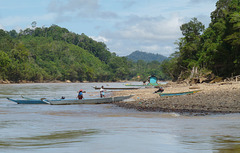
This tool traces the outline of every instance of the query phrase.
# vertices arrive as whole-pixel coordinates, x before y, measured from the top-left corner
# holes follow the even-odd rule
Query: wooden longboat
[[[161,96],[173,96],[184,95],[196,93],[200,91],[201,90],[197,90],[195,91],[184,92],[174,93],[158,93],[160,97]]]
[[[140,87],[104,87],[104,89],[111,90],[129,90],[140,89]],[[93,86],[93,88],[97,90],[100,89],[101,89],[101,87]]]
[[[134,95],[130,95],[128,96],[124,96],[112,97],[102,98],[80,99],[81,100],[77,99],[53,99],[55,100],[42,99],[43,102],[53,105],[65,105],[82,104],[106,104],[116,102],[122,101],[128,99],[132,97]]]
[[[6,98],[10,101],[15,102],[18,104],[49,104],[45,102],[40,99],[18,99]]]

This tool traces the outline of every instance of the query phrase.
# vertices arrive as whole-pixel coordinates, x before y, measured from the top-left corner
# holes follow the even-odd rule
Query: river
[[[64,95],[67,98],[76,98],[79,88],[88,92],[83,95],[86,97],[99,97],[98,91],[94,90],[92,86],[101,86],[122,87],[125,83],[42,83],[37,84],[0,84],[0,152],[3,153],[214,153],[221,153],[240,152],[240,114],[224,114],[201,116],[193,116],[186,114],[155,112],[140,112],[135,110],[122,108],[118,107],[113,104],[91,105],[21,105],[7,100],[6,97],[19,98],[23,95],[32,98],[59,98]]]

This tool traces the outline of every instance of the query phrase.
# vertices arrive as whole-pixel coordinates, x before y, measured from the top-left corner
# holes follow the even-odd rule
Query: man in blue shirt
[[[78,95],[78,99],[83,99],[83,91],[84,90],[80,89]]]

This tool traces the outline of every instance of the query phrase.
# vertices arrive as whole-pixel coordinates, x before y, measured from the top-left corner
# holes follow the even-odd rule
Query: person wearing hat
[[[78,95],[78,99],[83,99],[83,91],[84,90],[80,89]]]

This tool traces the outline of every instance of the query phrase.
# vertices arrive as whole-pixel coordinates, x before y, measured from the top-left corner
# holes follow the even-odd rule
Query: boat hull
[[[37,99],[20,99],[22,100],[8,98],[7,99],[18,104],[49,104],[45,102],[40,99],[39,100]]]
[[[192,91],[186,92],[172,93],[159,93],[159,96],[175,96],[184,95],[191,94],[199,92],[199,90],[197,91]]]
[[[141,87],[126,87],[120,88],[108,87],[104,87],[104,89],[113,90],[131,90],[138,89]],[[102,88],[100,87],[98,87],[94,86],[93,88],[97,90]]]
[[[127,86],[140,87],[150,87],[152,85],[124,85]]]
[[[43,102],[48,103],[52,105],[66,105],[83,104],[106,104],[116,102],[123,101],[123,100],[131,98],[134,95],[130,95],[128,96],[122,96],[116,97],[102,98],[86,99],[66,99],[50,100],[44,99]]]
[[[143,87],[147,88],[148,87],[159,87],[161,85],[159,84],[153,84],[141,85],[137,85],[125,84],[125,86],[131,87],[131,86],[136,88],[137,87]]]

